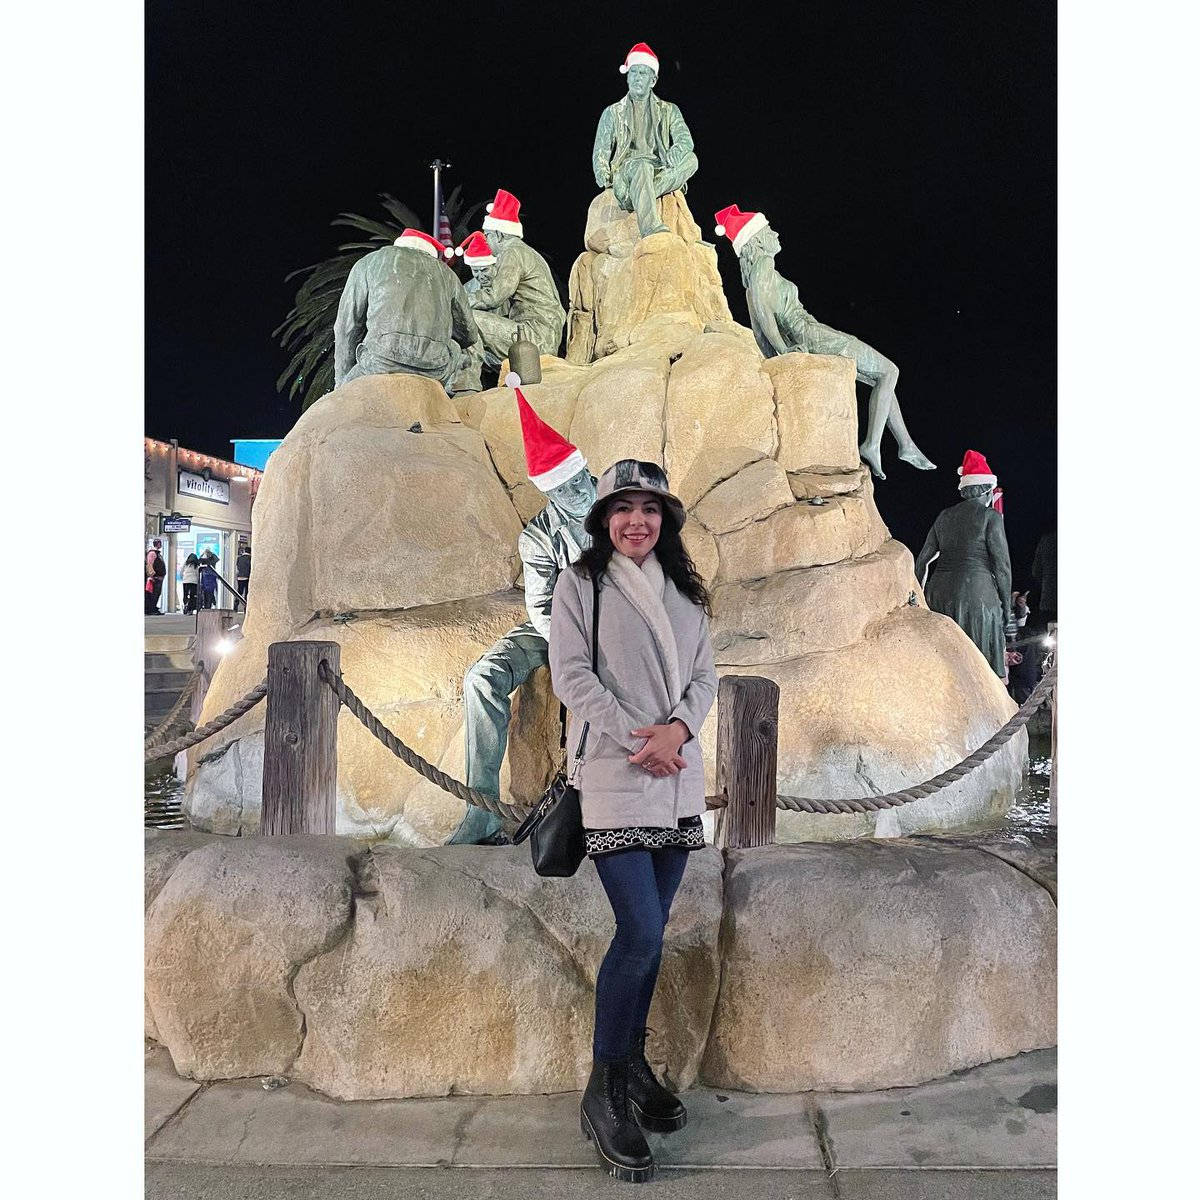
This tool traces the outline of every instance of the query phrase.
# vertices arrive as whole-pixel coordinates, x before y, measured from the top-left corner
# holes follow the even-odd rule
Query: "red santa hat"
[[[976,484],[983,484],[993,487],[997,484],[997,477],[992,473],[984,455],[973,450],[967,450],[964,456],[963,465],[957,470],[960,476],[959,489]]]
[[[523,238],[523,227],[520,220],[519,213],[521,203],[513,194],[499,188],[493,201],[487,204],[486,209],[488,214],[483,221],[483,228],[516,235]]]
[[[457,256],[462,257],[466,265],[470,267],[479,267],[494,264],[496,260],[484,235],[480,232],[473,232],[453,251]]]
[[[718,236],[725,235],[729,238],[735,253],[739,254],[749,239],[769,225],[763,213],[753,212],[743,213],[733,204],[715,213],[716,226],[714,231]]]
[[[503,382],[515,391],[522,429],[528,477],[533,485],[545,493],[566,482],[587,466],[586,461],[579,450],[540,418],[526,400],[519,386],[521,378],[510,371]]]
[[[659,59],[653,50],[644,42],[639,42],[633,46],[627,55],[626,59],[619,69],[621,74],[627,74],[632,67],[639,65],[649,67],[657,76],[659,72]]]
[[[397,247],[417,249],[437,258],[445,257],[453,258],[453,249],[444,246],[433,237],[419,230],[412,228],[406,228],[394,243]]]

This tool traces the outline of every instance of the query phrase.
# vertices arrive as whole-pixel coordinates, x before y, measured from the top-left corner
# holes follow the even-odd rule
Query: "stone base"
[[[525,847],[370,848],[345,838],[208,838],[159,831],[146,834],[146,1033],[168,1047],[177,1072],[199,1081],[281,1073],[341,1099],[569,1091],[582,1087],[588,1074],[596,973],[612,933],[612,914],[590,860],[569,880],[534,876]],[[908,840],[692,852],[667,931],[662,971],[650,1015],[649,1057],[676,1089],[698,1082],[750,1091],[865,1090],[909,1085],[1055,1042],[1056,904],[1028,867],[997,844]]]

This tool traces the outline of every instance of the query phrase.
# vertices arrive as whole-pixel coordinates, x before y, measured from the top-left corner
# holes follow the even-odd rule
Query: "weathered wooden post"
[[[236,613],[231,609],[201,609],[197,614],[197,630],[193,647],[192,660],[194,664],[204,662],[204,671],[193,693],[191,703],[191,716],[193,723],[198,722],[206,694],[222,656],[221,644],[224,640],[229,626],[235,623]]]
[[[718,695],[717,791],[726,797],[728,806],[717,811],[714,844],[720,848],[741,848],[773,844],[775,839],[778,714],[780,691],[776,682],[763,677],[728,675],[720,680]]]
[[[271,644],[268,650],[268,681],[260,832],[264,835],[310,834],[334,834],[336,821],[337,723],[340,701],[318,674],[319,663],[324,659],[335,673],[340,670],[340,645],[324,641],[291,641]]]

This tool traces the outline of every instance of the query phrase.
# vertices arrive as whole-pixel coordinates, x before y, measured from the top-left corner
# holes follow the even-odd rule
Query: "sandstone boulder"
[[[721,665],[742,666],[792,659],[809,653],[842,649],[861,640],[875,621],[906,603],[915,590],[912,554],[900,543],[889,539],[874,553],[818,567],[785,571],[757,580],[719,585],[714,592],[714,617],[711,628],[716,661]]]
[[[571,269],[567,356],[571,363],[586,364],[635,343],[652,321],[665,319],[700,332],[708,323],[733,320],[722,289],[714,246],[701,242],[698,229],[680,192],[663,198],[661,208],[668,231],[639,239],[635,217],[618,209],[609,190],[592,201],[585,239],[586,249]]]
[[[777,510],[792,505],[795,500],[786,474],[774,459],[765,458],[748,465],[730,478],[719,483],[706,493],[695,508],[695,517],[711,532],[718,534],[728,533],[769,517]]]
[[[1017,708],[979,651],[964,653],[960,640],[964,635],[950,619],[920,607],[898,607],[868,627],[863,638],[840,649],[810,653],[782,662],[760,662],[753,672],[773,679],[781,686],[777,786],[780,794],[824,798],[882,795],[929,779],[972,753],[1011,717]],[[899,834],[950,828],[1003,815],[1019,785],[1028,742],[1023,730],[985,764],[938,793],[890,811],[890,830]],[[776,824],[779,842],[872,836],[877,828],[874,814],[822,815],[780,811]],[[711,717],[701,732],[710,791],[715,781],[715,722]]]
[[[305,412],[269,462],[255,505],[255,597],[247,616],[246,632],[272,641],[285,637],[315,614],[404,608],[489,594],[512,585],[517,571],[516,539],[521,522],[491,464],[484,439],[459,421],[456,409],[437,383],[414,375],[365,376],[327,395]]]
[[[353,863],[360,852],[355,843],[335,838],[226,839],[192,851],[178,864],[147,911],[145,938],[146,997],[160,1038],[169,1049],[177,1072],[193,1079],[212,1079],[289,1072],[304,1039],[304,1019],[292,993],[292,980],[299,965],[332,947],[347,932],[352,916]]]
[[[728,853],[721,987],[701,1079],[708,1085],[753,1091],[870,1090],[906,1086],[1055,1042],[1056,960],[1056,909],[1045,890],[1005,863],[980,852],[905,841],[859,841],[835,845],[780,846]]]
[[[151,1033],[167,1047],[179,1073],[202,1080],[282,1073],[342,1100],[459,1094],[528,1094],[581,1088],[588,1072],[596,974],[613,930],[611,911],[590,861],[571,879],[541,879],[532,873],[524,847],[368,848],[345,838],[213,838],[205,845],[173,843],[179,855],[146,913],[146,991]],[[674,1089],[700,1082],[753,1091],[901,1087],[1054,1042],[1055,914],[1050,894],[1021,868],[972,845],[921,839],[692,852],[668,925],[663,963],[650,1015],[649,1057]],[[148,834],[148,871],[162,874],[164,838]]]
[[[582,1088],[590,1067],[595,977],[611,934],[611,912],[590,862],[569,880],[541,880],[530,871],[526,848],[447,847],[423,853],[382,846],[372,853],[373,871],[350,937],[333,952],[307,963],[296,975],[295,995],[307,1019],[308,1036],[293,1075],[343,1100],[394,1096],[546,1092]],[[719,973],[716,936],[721,910],[721,857],[717,851],[694,852],[668,926],[660,988],[649,1024],[664,1032],[650,1048],[681,1087],[693,1082],[706,1040]]]
[[[764,369],[772,381],[778,411],[779,443],[778,462],[789,472],[804,471],[819,467],[851,471],[859,467],[855,381],[856,369],[852,360],[835,356],[813,355],[796,352],[765,360]]]

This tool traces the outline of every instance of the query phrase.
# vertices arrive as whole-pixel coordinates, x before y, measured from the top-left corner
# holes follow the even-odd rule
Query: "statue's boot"
[[[881,465],[879,447],[872,447],[864,443],[859,448],[860,457],[869,467],[873,475],[881,480],[885,480],[886,476]]]
[[[913,442],[907,446],[899,448],[898,457],[902,460],[921,470],[936,470],[936,465],[921,452]]]
[[[662,1133],[670,1132],[683,1128],[687,1121],[686,1109],[679,1099],[658,1081],[645,1056],[646,1028],[634,1033],[631,1042],[628,1076],[628,1096],[630,1113],[642,1129]]]

